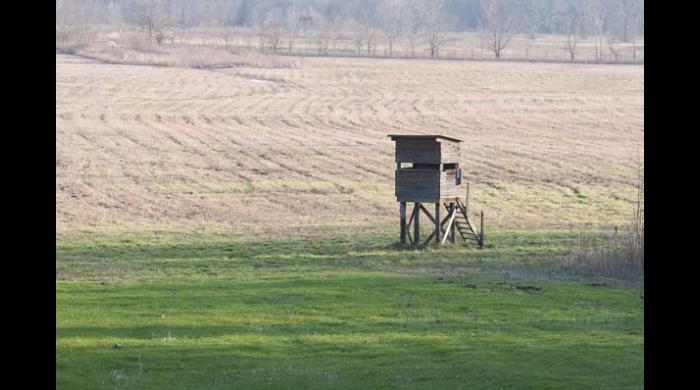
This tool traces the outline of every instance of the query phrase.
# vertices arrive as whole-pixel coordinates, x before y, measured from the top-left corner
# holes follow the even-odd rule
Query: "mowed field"
[[[205,69],[107,64],[75,56],[56,55],[56,365],[57,389],[418,388],[643,389],[644,359],[644,283],[581,273],[569,260],[580,228],[626,224],[632,215],[638,157],[643,147],[643,66],[546,64],[378,59],[298,58],[278,61],[290,67]],[[398,206],[393,195],[395,163],[389,133],[440,133],[464,139],[461,164],[472,191],[471,210],[486,212],[486,247],[482,250],[460,246],[418,250],[398,248]]]
[[[118,229],[191,231],[199,228],[245,234],[269,233],[285,235],[290,227],[359,227],[396,225],[398,207],[394,197],[393,144],[386,135],[390,133],[444,134],[464,139],[462,154],[463,175],[471,183],[473,211],[484,210],[489,228],[556,227],[621,224],[630,217],[636,179],[635,162],[643,151],[643,66],[576,65],[413,60],[313,58],[295,60],[295,67],[278,69],[238,68],[212,70],[103,64],[73,56],[56,55],[56,176],[57,228],[60,233]]]

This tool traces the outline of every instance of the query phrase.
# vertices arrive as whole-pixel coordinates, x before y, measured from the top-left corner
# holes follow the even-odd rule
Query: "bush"
[[[576,247],[572,248],[572,259],[564,266],[578,273],[582,273],[588,276],[598,276],[618,278],[630,280],[643,281],[644,275],[644,180],[642,172],[643,165],[641,165],[637,186],[637,198],[635,202],[634,214],[629,225],[621,230],[616,227],[612,232],[603,231],[593,235],[581,233]]]
[[[595,234],[581,233],[576,247],[572,249],[572,259],[564,266],[569,270],[584,276],[619,278],[620,279],[642,281],[644,276],[644,259],[643,230],[640,232],[633,229],[616,229],[611,232],[605,231]]]

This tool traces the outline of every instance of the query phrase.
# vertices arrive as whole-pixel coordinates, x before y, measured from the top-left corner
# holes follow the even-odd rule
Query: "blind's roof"
[[[454,138],[441,135],[407,135],[395,134],[391,134],[387,136],[389,136],[392,140],[403,139],[424,140],[428,140],[437,141],[437,139],[443,139],[448,140],[454,142],[463,142],[462,140]]]

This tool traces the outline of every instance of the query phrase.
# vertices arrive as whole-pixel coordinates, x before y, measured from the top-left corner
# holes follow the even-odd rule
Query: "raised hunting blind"
[[[400,204],[400,238],[402,245],[408,241],[415,246],[424,246],[434,239],[437,244],[443,244],[448,240],[455,244],[456,231],[467,244],[473,244],[479,247],[483,247],[483,211],[481,215],[481,226],[480,233],[476,232],[468,218],[468,199],[469,193],[468,184],[463,183],[459,162],[462,140],[440,135],[388,135],[396,144],[395,196]],[[420,216],[423,212],[435,227],[424,243],[420,243]],[[413,203],[413,209],[410,218],[406,218],[406,203]],[[425,207],[424,203],[434,204],[434,215]],[[463,203],[459,195],[466,187],[466,195]],[[440,219],[441,207],[445,207],[446,217]],[[409,233],[413,224],[413,236]]]

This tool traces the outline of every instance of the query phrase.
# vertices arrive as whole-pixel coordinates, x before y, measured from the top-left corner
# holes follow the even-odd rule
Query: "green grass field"
[[[626,389],[643,388],[644,337],[643,306],[639,285],[574,275],[562,266],[574,236],[568,231],[503,231],[489,234],[487,249],[443,248],[420,251],[394,248],[394,235],[338,236],[332,239],[272,240],[251,242],[214,237],[108,240],[57,239],[56,336],[57,389],[103,389],[370,388],[545,388]]]

